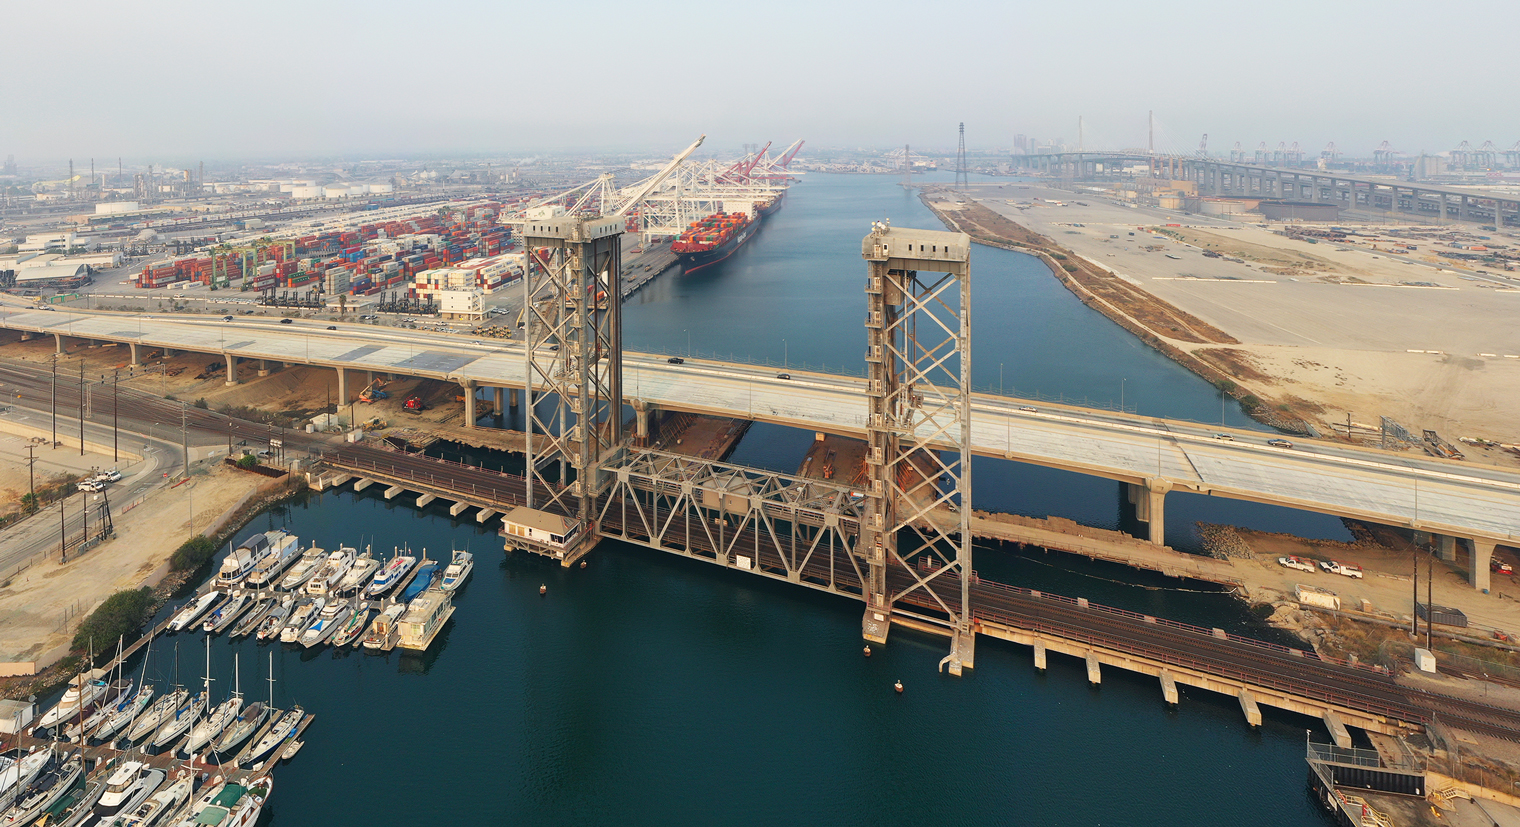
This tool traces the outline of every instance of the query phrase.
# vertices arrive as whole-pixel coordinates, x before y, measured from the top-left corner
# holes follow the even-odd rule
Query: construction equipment
[[[376,379],[359,392],[359,401],[367,403],[374,402],[375,400],[388,398],[388,393],[381,389],[382,384],[380,380]]]
[[[427,410],[427,406],[420,396],[412,396],[405,401],[403,406],[405,411],[415,414]]]

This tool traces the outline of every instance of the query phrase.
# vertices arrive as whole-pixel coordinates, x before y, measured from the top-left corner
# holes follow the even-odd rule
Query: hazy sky
[[[674,151],[705,131],[711,149],[725,154],[750,141],[807,139],[814,146],[894,145],[954,149],[956,122],[965,121],[970,147],[1010,147],[1014,133],[1076,141],[1078,115],[1085,116],[1087,147],[1141,146],[1146,141],[1146,111],[1156,110],[1158,150],[1192,151],[1207,131],[1212,151],[1296,141],[1315,154],[1330,140],[1350,154],[1365,155],[1383,139],[1401,151],[1445,151],[1464,139],[1508,148],[1520,138],[1513,51],[1520,1],[1482,0],[1445,4],[1401,0],[1276,0],[1267,4],[1155,0],[1148,2],[763,2],[636,0],[628,2],[283,2],[8,0],[0,7],[7,71],[0,75],[0,157],[12,152],[22,164],[71,157],[174,163],[241,156],[378,155],[465,151],[507,154],[557,148],[620,148]]]

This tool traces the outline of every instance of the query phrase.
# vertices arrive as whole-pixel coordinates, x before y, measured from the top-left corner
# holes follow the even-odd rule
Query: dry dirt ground
[[[61,565],[56,559],[39,561],[0,586],[0,661],[47,660],[46,656],[69,643],[76,623],[110,594],[142,585],[164,565],[174,550],[194,530],[202,530],[216,518],[239,503],[263,478],[217,465],[210,473],[191,476],[191,482],[156,494],[131,511],[115,516],[116,537]]]

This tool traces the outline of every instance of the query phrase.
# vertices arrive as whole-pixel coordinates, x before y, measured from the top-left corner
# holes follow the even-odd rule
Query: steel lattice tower
[[[526,316],[524,347],[527,377],[525,406],[527,506],[567,514],[580,522],[585,549],[595,542],[594,501],[607,483],[602,468],[623,445],[621,307],[618,281],[621,271],[621,236],[625,219],[618,217],[586,218],[564,216],[524,222],[523,241],[527,264],[524,280]],[[547,298],[534,302],[535,294],[546,289]],[[535,435],[548,444],[535,446]],[[567,565],[574,559],[568,554],[563,562]]]
[[[955,675],[973,664],[974,644],[970,615],[971,530],[970,316],[969,237],[962,233],[897,229],[878,222],[863,242],[863,258],[868,262],[867,294],[868,468],[870,478],[857,552],[866,564],[864,638],[884,644],[893,614],[951,627],[953,652],[943,661]]]
[[[962,121],[959,125],[959,142],[957,158],[955,189],[964,190],[969,186],[969,169],[967,163],[964,129],[964,124]]]

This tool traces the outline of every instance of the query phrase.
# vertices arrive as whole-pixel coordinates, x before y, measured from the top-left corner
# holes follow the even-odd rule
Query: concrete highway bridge
[[[1297,202],[1334,204],[1345,208],[1400,213],[1428,220],[1457,220],[1497,226],[1520,226],[1520,197],[1477,193],[1469,190],[1309,169],[1249,164],[1196,156],[1114,152],[1072,152],[1019,156],[1015,162],[1023,168],[1047,174],[1085,179],[1137,164],[1150,164],[1158,177],[1195,182],[1199,195],[1252,197]]]
[[[970,450],[976,455],[1033,464],[1124,482],[1153,543],[1163,544],[1165,495],[1181,491],[1260,502],[1430,532],[1438,537],[1438,549],[1450,560],[1459,541],[1471,546],[1470,582],[1487,590],[1494,544],[1520,544],[1520,473],[1495,467],[1405,455],[1326,442],[1298,440],[1291,450],[1267,446],[1263,434],[980,393],[971,395]],[[243,318],[234,320],[0,307],[0,327],[27,337],[52,336],[59,350],[103,343],[124,344],[132,364],[140,364],[150,351],[206,353],[226,359],[228,383],[284,365],[311,365],[336,371],[339,404],[352,400],[364,381],[375,375],[421,377],[456,383],[466,390],[464,423],[473,423],[476,393],[493,388],[500,409],[515,403],[527,372],[522,346],[494,340],[474,342],[452,335],[342,323],[333,331],[312,322]],[[663,356],[626,352],[622,358],[624,402],[633,409],[642,435],[654,409],[741,418],[854,437],[867,436],[867,379],[794,370],[783,380],[772,367],[693,359],[673,365]]]

